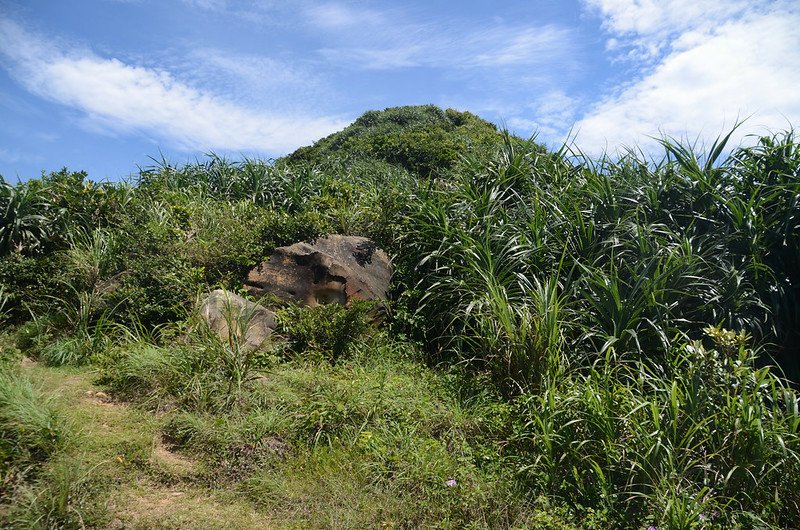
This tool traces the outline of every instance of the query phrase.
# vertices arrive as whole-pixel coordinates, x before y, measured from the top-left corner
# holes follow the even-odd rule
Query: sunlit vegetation
[[[348,128],[282,159],[234,161],[215,156],[182,167],[160,159],[128,183],[97,183],[68,169],[16,184],[0,181],[0,520],[6,527],[107,527],[119,520],[128,527],[254,527],[341,528],[649,528],[669,529],[794,528],[800,520],[800,209],[800,146],[792,131],[774,133],[737,148],[724,136],[702,149],[664,138],[661,158],[634,152],[593,158],[568,145],[556,152],[499,130],[473,115],[424,105],[368,112]],[[279,339],[254,352],[211,334],[193,314],[198,298],[218,287],[241,292],[244,273],[280,246],[332,233],[370,237],[391,256],[395,268],[388,319],[376,326],[366,306],[279,307]],[[134,507],[143,498],[161,507],[157,518]]]

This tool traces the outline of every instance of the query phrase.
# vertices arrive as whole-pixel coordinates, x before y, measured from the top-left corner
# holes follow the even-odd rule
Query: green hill
[[[752,144],[732,148],[723,137],[704,152],[664,139],[662,158],[578,156],[578,147],[552,152],[501,131],[472,114],[423,106],[370,111],[344,130],[277,161],[216,157],[180,166],[162,160],[126,183],[98,183],[67,169],[14,185],[0,180],[0,520],[2,528],[478,528],[696,530],[797,528],[800,510],[800,144],[791,130],[752,139]],[[358,237],[356,271],[383,249],[392,261],[391,297],[377,307],[366,304],[304,306],[269,296],[257,301],[274,310],[274,338],[255,349],[246,347],[253,314],[228,314],[227,334],[211,331],[197,305],[212,290],[248,294],[247,273],[280,247],[330,234]],[[341,300],[336,260],[298,244],[292,258],[326,301]]]
[[[305,162],[317,163],[332,158],[372,158],[399,165],[410,171],[426,176],[452,168],[461,156],[473,154],[485,154],[502,143],[503,136],[494,125],[468,112],[461,112],[451,109],[443,110],[433,105],[397,107],[367,112],[346,128],[316,142],[313,146],[301,148],[288,156],[287,160],[292,163]]]

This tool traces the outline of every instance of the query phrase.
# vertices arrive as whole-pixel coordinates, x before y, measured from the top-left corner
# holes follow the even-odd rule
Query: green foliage
[[[64,295],[64,285],[69,284],[82,285],[83,281],[79,272],[71,267],[60,253],[38,256],[27,256],[13,254],[0,258],[0,285],[4,288],[7,298],[5,309],[11,322],[20,322],[30,317],[31,313],[44,314],[52,305],[52,298]]]
[[[308,163],[317,164],[331,157],[371,157],[397,164],[424,178],[454,167],[460,156],[473,152],[482,153],[489,151],[501,142],[501,138],[495,126],[467,112],[460,112],[450,109],[444,111],[432,105],[388,108],[383,111],[369,111],[343,130],[320,140],[312,146],[299,149],[286,158],[291,163]]]
[[[185,236],[178,239],[171,247],[171,251],[185,259],[193,266],[203,270],[209,284],[213,284],[232,273],[239,277],[247,269],[256,265],[258,260],[265,252],[264,236],[269,222],[265,213],[249,202],[230,203],[213,201],[198,201],[189,203],[179,211],[185,215],[183,230]]]
[[[39,182],[35,181],[47,199],[48,204],[58,212],[57,222],[62,233],[55,235],[54,243],[60,246],[68,242],[67,236],[74,231],[86,232],[98,227],[105,227],[115,225],[122,210],[126,207],[131,195],[131,189],[124,184],[97,183],[89,179],[85,171],[70,172],[66,167],[59,171],[43,175]]]
[[[107,278],[118,271],[120,256],[122,250],[118,236],[112,230],[97,228],[90,232],[77,230],[72,234],[69,248],[66,253],[67,259],[71,266],[82,278],[83,284],[90,288],[95,287],[98,281]]]
[[[0,325],[4,324],[8,317],[10,309],[10,295],[6,293],[5,287],[0,284]]]
[[[103,370],[101,381],[123,397],[133,396],[145,401],[157,401],[167,396],[179,384],[180,372],[181,349],[168,349],[145,343],[130,343],[121,348],[109,351],[100,359]],[[192,374],[183,374],[189,378]]]
[[[800,517],[798,397],[768,364],[776,359],[790,380],[800,381],[800,214],[800,148],[792,130],[759,139],[755,145],[726,151],[730,135],[719,138],[705,153],[665,138],[663,159],[653,161],[634,151],[591,160],[569,145],[552,154],[468,114],[424,105],[366,113],[349,127],[279,161],[232,161],[216,156],[179,167],[162,160],[142,170],[135,184],[94,184],[82,173],[58,172],[14,186],[0,182],[0,317],[18,328],[3,337],[3,366],[11,366],[23,354],[52,365],[96,363],[111,391],[151,410],[171,411],[166,434],[175,445],[205,465],[195,478],[220,487],[234,480],[250,500],[305,527],[339,526],[610,528],[791,528]],[[393,319],[387,332],[371,327],[366,305],[285,308],[280,315],[285,344],[256,351],[244,348],[239,334],[223,341],[188,317],[198,294],[220,286],[239,289],[245,272],[282,246],[330,233],[370,236],[393,259]],[[75,524],[74,480],[54,481],[30,516],[57,525]],[[39,462],[51,455],[8,437],[4,449],[16,459]],[[331,516],[326,521],[303,512],[311,504]],[[421,357],[446,373],[421,366]]]
[[[788,190],[797,185],[798,160],[791,133],[750,148],[739,148],[726,161],[720,157],[726,138],[722,138],[703,161],[692,150],[666,140],[667,157],[657,163],[643,162],[631,152],[617,160],[569,157],[566,149],[554,155],[542,154],[534,144],[524,145],[509,139],[488,163],[470,162],[458,178],[429,189],[409,211],[399,252],[401,280],[413,287],[404,302],[423,326],[414,330],[438,359],[465,359],[496,371],[498,385],[509,387],[537,384],[537,375],[551,370],[527,359],[536,357],[520,334],[546,336],[535,339],[547,350],[569,351],[588,362],[610,349],[656,360],[672,351],[674,338],[687,334],[696,338],[709,323],[752,333],[758,342],[773,341],[783,344],[776,353],[791,377],[797,378],[798,341],[795,333],[796,303],[793,251],[774,253],[773,248],[796,248]],[[753,173],[761,151],[780,152],[781,181],[769,194]],[[550,323],[540,332],[529,332],[538,318]],[[516,357],[533,375],[512,368]],[[746,221],[740,216],[759,211],[771,212]],[[758,238],[771,234],[771,243]],[[550,300],[545,307],[536,300]]]
[[[114,288],[107,296],[109,306],[116,308],[115,313],[121,322],[129,322],[132,317],[149,327],[183,318],[195,297],[202,288],[203,271],[188,264],[178,256],[169,255],[135,257],[129,263],[129,272],[119,277]]]
[[[38,179],[32,179],[12,186],[0,177],[0,257],[12,253],[30,255],[66,248],[72,231],[88,231],[96,227],[113,224],[121,209],[126,206],[129,196],[129,189],[124,185],[98,184],[88,180],[85,172],[70,172],[65,168],[57,172],[53,172]]]
[[[105,507],[98,503],[96,478],[93,469],[85,469],[83,463],[75,459],[60,458],[45,470],[42,476],[33,484],[27,485],[17,492],[13,501],[3,519],[6,528],[18,529],[87,528],[106,521]]]
[[[350,347],[370,330],[369,315],[374,306],[371,302],[353,301],[349,308],[337,304],[321,305],[311,308],[294,306],[281,310],[278,314],[282,332],[288,335],[291,349],[297,354],[305,356],[318,355],[333,362],[346,353]]]

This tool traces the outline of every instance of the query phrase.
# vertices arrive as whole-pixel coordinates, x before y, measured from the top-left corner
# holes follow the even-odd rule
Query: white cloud
[[[592,4],[600,5],[608,18],[604,24],[628,43],[648,38],[663,39],[663,54],[656,62],[640,61],[639,78],[599,101],[577,124],[579,146],[596,152],[608,146],[652,145],[654,141],[647,136],[664,134],[709,142],[740,119],[749,117],[736,139],[749,132],[784,129],[791,123],[800,123],[800,61],[800,11],[781,2],[774,2],[744,11],[742,2],[717,2],[674,0],[659,3],[640,0],[628,15],[623,6],[634,4],[627,0],[590,0]],[[684,21],[683,16],[694,19],[691,23]]]
[[[391,70],[427,65],[433,58],[424,53],[424,47],[410,45],[385,48],[323,48],[318,51],[326,60],[346,66],[369,70]]]
[[[621,37],[620,41],[614,38],[609,40],[608,47],[613,49],[622,44],[632,45],[640,48],[639,52],[644,54],[635,57],[651,57],[661,50],[671,36],[724,21],[748,11],[758,11],[758,4],[747,0],[584,0],[587,6],[600,14],[603,18],[603,28]]]
[[[223,10],[227,7],[227,0],[182,0],[188,7],[214,11]]]
[[[81,112],[90,128],[119,133],[141,131],[185,150],[264,150],[275,153],[282,153],[311,142],[345,126],[346,122],[335,118],[288,114],[276,110],[248,108],[207,91],[182,82],[166,71],[127,64],[115,59],[102,58],[87,50],[74,49],[63,51],[29,33],[13,22],[0,19],[0,52],[15,79],[33,93]]]
[[[170,66],[170,71],[184,80],[190,80],[194,85],[212,88],[217,92],[225,94],[228,99],[249,106],[265,106],[303,113],[303,106],[312,101],[331,98],[331,89],[317,70],[310,65],[298,61],[290,62],[254,54],[235,53],[212,48],[200,48],[194,47],[185,54],[180,54],[180,59]]]

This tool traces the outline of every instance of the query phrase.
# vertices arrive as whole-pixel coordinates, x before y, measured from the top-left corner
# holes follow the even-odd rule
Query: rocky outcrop
[[[200,316],[219,337],[222,341],[229,342],[237,341],[240,347],[250,350],[258,349],[265,343],[277,325],[275,314],[262,306],[247,300],[235,294],[224,290],[219,289],[211,292],[202,302],[199,309]]]
[[[262,263],[248,273],[245,285],[249,293],[255,296],[273,295],[283,300],[299,302],[309,306],[334,303],[347,304],[354,300],[387,300],[392,270],[386,253],[378,248],[376,244],[367,238],[352,236],[330,235],[309,243],[303,242],[276,249],[268,261]]]

